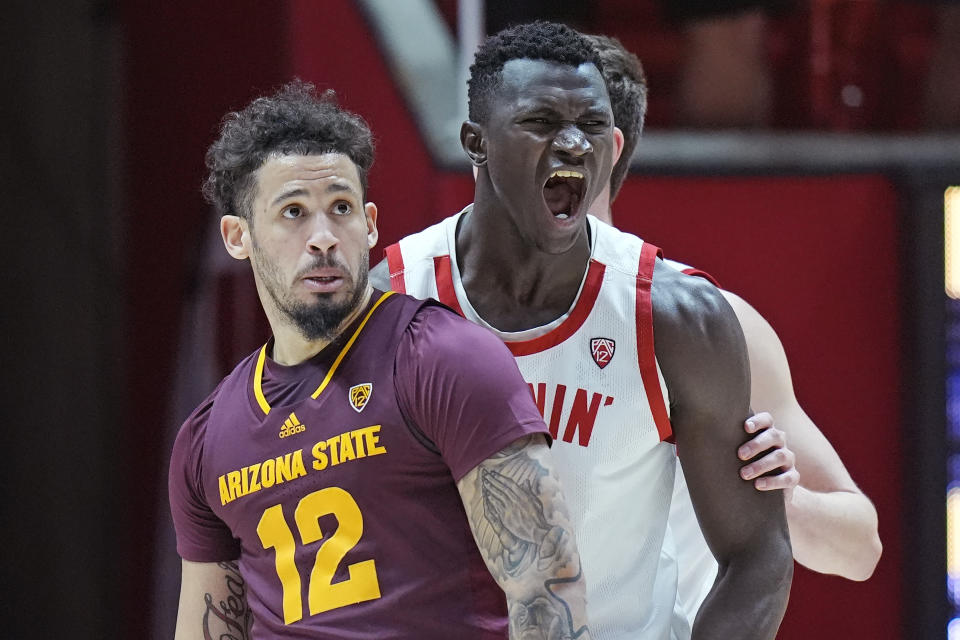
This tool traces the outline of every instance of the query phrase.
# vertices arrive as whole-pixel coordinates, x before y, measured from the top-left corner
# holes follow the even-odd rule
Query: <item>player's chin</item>
[[[539,250],[545,253],[553,255],[560,255],[566,253],[574,248],[582,238],[586,236],[586,226],[585,218],[581,215],[576,219],[564,220],[561,224],[544,226],[538,229],[536,243]]]
[[[357,290],[352,281],[345,281],[344,284],[334,291],[330,292],[314,294],[313,302],[319,307],[328,308],[348,308],[347,311],[352,311],[354,306],[359,306],[362,300],[362,296],[357,294]]]
[[[320,310],[335,308],[346,305],[350,299],[350,295],[342,289],[332,292],[312,293],[307,301],[305,301],[306,304]]]

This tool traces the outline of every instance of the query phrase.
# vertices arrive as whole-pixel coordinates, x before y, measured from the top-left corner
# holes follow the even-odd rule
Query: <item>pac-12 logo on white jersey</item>
[[[608,365],[613,357],[615,349],[615,341],[608,338],[593,338],[590,342],[590,346],[591,354],[595,363],[602,369]]]

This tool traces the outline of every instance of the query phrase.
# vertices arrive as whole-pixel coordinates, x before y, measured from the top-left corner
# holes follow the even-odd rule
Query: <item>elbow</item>
[[[779,584],[788,594],[792,583],[795,566],[791,548],[787,543],[778,555],[777,560],[777,565],[780,569],[780,575]]]
[[[864,581],[871,578],[882,555],[883,548],[882,543],[875,528],[871,534],[870,538],[865,546],[863,556],[860,563],[850,568],[849,575],[845,576],[849,579],[855,581]]]
[[[763,564],[768,572],[768,587],[771,593],[780,593],[788,596],[792,583],[795,565],[789,538],[785,538],[777,544],[771,547]]]
[[[794,573],[795,564],[789,542],[784,540],[784,543],[769,547],[765,553],[752,557],[751,568],[747,570],[751,577],[750,581],[756,586],[760,587],[760,591],[767,594],[770,611],[780,611],[781,616],[785,608],[790,594]]]
[[[859,553],[850,553],[849,557],[856,560],[851,560],[843,577],[858,582],[865,581],[872,576],[882,555],[883,547],[878,531],[878,516],[871,504],[870,517],[865,520],[866,525]]]
[[[729,563],[720,562],[720,575],[724,576],[727,570],[750,576],[749,581],[756,586],[760,586],[762,591],[775,599],[783,599],[784,603],[789,594],[793,578],[795,565],[790,544],[788,539],[781,539],[772,544],[765,545],[765,549],[761,552],[754,551],[731,559]]]

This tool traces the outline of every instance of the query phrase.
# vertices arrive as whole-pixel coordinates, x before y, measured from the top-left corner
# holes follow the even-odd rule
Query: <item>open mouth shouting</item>
[[[556,220],[564,221],[576,216],[580,209],[585,191],[585,181],[582,173],[570,170],[559,170],[553,172],[545,183],[543,190],[544,199],[548,208]]]

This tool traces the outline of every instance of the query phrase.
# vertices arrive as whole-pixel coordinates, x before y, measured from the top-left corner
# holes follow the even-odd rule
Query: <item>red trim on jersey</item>
[[[588,268],[583,288],[578,299],[568,317],[558,326],[546,334],[530,340],[505,343],[514,356],[523,356],[541,352],[560,344],[573,335],[583,324],[589,315],[599,294],[605,269],[603,264],[591,259]]]
[[[691,267],[682,270],[682,273],[692,276],[700,277],[705,279],[720,289],[720,283],[712,276],[708,273],[699,269]]]
[[[657,372],[654,338],[651,290],[655,262],[661,251],[655,246],[644,241],[641,250],[637,279],[636,308],[638,359],[642,380],[652,414],[661,440],[673,442],[673,434]]]
[[[464,315],[458,301],[453,282],[450,255],[434,256],[434,269],[439,301],[457,312],[460,316]]]
[[[391,289],[396,292],[401,293],[406,293],[404,274],[404,265],[399,243],[395,243],[386,247],[385,252],[388,265]]]

